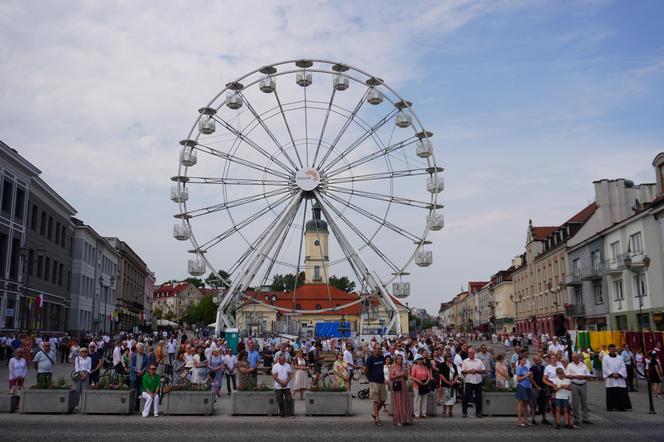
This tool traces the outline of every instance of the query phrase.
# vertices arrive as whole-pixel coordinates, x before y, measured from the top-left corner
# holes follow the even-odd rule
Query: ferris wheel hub
[[[314,190],[318,187],[321,182],[320,172],[316,169],[312,167],[304,167],[297,171],[295,178],[295,182],[298,187],[305,192],[309,192]]]

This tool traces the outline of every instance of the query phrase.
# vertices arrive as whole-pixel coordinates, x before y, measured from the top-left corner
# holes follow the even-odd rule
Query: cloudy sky
[[[224,84],[255,68],[281,60],[305,57],[341,61],[377,74],[411,100],[419,117],[435,135],[438,163],[445,168],[445,230],[433,235],[434,264],[426,269],[412,268],[410,304],[436,312],[441,301],[449,300],[469,280],[482,280],[510,264],[510,259],[522,251],[528,219],[545,226],[560,223],[593,200],[593,179],[626,177],[641,183],[655,181],[650,162],[664,147],[664,32],[661,25],[664,3],[657,1],[469,1],[369,2],[294,1],[266,2],[143,2],[139,1],[31,2],[0,0],[0,137],[43,171],[43,177],[80,212],[78,216],[102,234],[122,237],[147,261],[159,281],[186,276],[187,247],[171,238],[174,208],[168,197],[171,176],[177,174],[179,140],[185,137],[197,116],[196,110],[221,90]]]

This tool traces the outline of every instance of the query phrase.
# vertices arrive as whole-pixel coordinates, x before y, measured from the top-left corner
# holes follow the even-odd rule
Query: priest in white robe
[[[631,403],[629,398],[627,386],[626,382],[627,378],[627,370],[622,357],[617,354],[615,345],[611,344],[608,348],[609,353],[602,359],[602,366],[603,376],[605,380],[606,394],[606,401],[607,411],[614,411],[612,410],[624,411],[631,408]]]

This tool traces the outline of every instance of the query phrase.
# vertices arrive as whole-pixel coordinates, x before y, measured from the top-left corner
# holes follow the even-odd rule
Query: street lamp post
[[[642,350],[644,355],[646,354],[645,342],[644,338],[643,329],[642,317],[643,297],[644,293],[639,290],[638,283],[638,275],[642,274],[646,274],[651,261],[651,260],[646,254],[642,261],[644,271],[642,272],[638,269],[632,268],[632,260],[628,253],[624,258],[623,262],[626,268],[637,276],[637,294],[639,301],[639,314],[638,319]],[[648,396],[649,400],[649,414],[655,414],[651,385],[650,380],[646,373],[643,374],[646,379]]]
[[[24,296],[26,307],[28,302],[29,280],[29,265],[38,262],[38,258],[42,258],[46,255],[46,250],[44,246],[40,245],[36,250],[36,254],[37,256],[34,260],[30,261],[29,256],[30,249],[26,246],[21,247],[19,252],[23,263],[25,276],[24,291]],[[23,315],[22,312],[19,311],[17,328],[20,330],[23,324],[21,324]],[[29,315],[26,319],[26,329],[29,329],[30,324]],[[21,310],[23,310],[23,306],[21,304]]]
[[[105,334],[107,331],[106,327],[106,323],[109,318],[108,317],[108,294],[114,285],[115,281],[115,277],[111,276],[109,280],[109,285],[104,298],[104,319],[103,330]],[[104,278],[100,277],[100,286]]]

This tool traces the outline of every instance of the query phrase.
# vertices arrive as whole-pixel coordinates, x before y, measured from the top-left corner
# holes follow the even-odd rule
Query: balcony
[[[582,285],[583,281],[582,273],[581,273],[580,269],[573,274],[569,274],[565,276],[565,284],[568,286],[573,286]]]
[[[614,258],[609,259],[604,262],[604,274],[614,275],[617,274],[621,274],[626,268],[624,263],[624,259],[626,255],[622,254]]]
[[[608,260],[603,262],[594,263],[592,267],[582,275],[582,279],[586,281],[593,281],[600,280],[604,274],[608,273],[607,272]]]
[[[583,304],[566,304],[565,307],[565,311],[567,315],[568,316],[577,317],[581,316],[585,316],[585,309]]]

